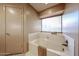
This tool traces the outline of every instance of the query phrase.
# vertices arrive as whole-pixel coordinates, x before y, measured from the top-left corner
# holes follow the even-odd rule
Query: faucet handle
[[[68,44],[68,40],[64,41]]]

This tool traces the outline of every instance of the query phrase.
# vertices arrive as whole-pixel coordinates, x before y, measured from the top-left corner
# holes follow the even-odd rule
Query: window
[[[45,18],[47,19],[42,19],[42,31],[53,32],[61,32],[61,16],[55,16],[57,17]]]

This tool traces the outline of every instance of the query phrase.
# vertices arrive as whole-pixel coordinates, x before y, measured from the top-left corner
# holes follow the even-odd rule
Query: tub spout
[[[68,44],[61,44],[64,46],[68,47]]]

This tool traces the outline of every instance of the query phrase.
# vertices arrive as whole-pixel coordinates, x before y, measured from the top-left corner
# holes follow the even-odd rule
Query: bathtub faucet
[[[68,44],[61,44],[64,46],[68,47]]]
[[[68,47],[68,41],[66,40],[65,42],[67,43],[61,45]]]

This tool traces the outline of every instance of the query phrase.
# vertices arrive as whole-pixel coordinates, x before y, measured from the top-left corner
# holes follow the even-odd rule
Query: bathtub
[[[32,53],[34,53],[34,55],[38,55],[38,46],[40,46],[43,47],[47,49],[47,56],[69,56],[69,54],[68,54],[68,47],[62,46],[63,43],[65,43],[64,37],[61,34],[51,34],[51,33],[37,33],[36,35],[34,34],[34,37],[33,34],[32,35],[31,37],[29,35],[30,39],[29,40],[30,40],[29,43],[30,44],[30,50],[33,51]],[[64,49],[64,51],[63,50]],[[32,46],[32,47],[31,46]],[[33,49],[33,50],[32,50]],[[33,55],[33,54],[32,54]]]

